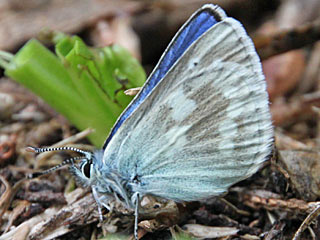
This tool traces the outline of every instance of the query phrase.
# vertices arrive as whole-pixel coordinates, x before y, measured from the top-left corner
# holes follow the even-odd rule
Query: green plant
[[[55,43],[55,49],[56,55],[46,48],[38,41],[33,39],[28,42],[14,55],[4,52],[0,52],[0,64],[5,70],[5,75],[15,80],[31,90],[64,116],[80,130],[90,127],[95,129],[95,132],[89,136],[90,141],[97,147],[101,147],[109,131],[119,115],[131,100],[133,97],[127,96],[122,92],[126,89],[142,86],[146,77],[145,73],[143,69],[136,59],[131,56],[125,49],[117,45],[101,48],[90,48],[77,36],[69,36],[62,34],[55,34],[53,39]]]

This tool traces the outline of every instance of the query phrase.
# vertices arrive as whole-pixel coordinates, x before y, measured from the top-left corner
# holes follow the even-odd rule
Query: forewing
[[[270,153],[273,134],[272,129],[265,83],[260,64],[252,43],[240,23],[231,18],[227,18],[215,25],[193,43],[139,107],[123,124],[106,148],[104,156],[104,163],[119,172],[125,178],[139,181],[132,183],[132,190],[144,194],[151,194],[179,201],[189,201],[202,199],[221,194],[226,191],[229,186],[253,174]]]
[[[143,88],[140,92],[125,110],[118,119],[110,133],[104,144],[103,148],[104,150],[114,135],[122,124],[138,107],[146,98],[153,89],[167,73],[169,70],[177,61],[189,47],[196,40],[204,33],[214,25],[218,22],[225,18],[226,16],[223,10],[217,6],[210,4],[205,5],[191,16],[190,18],[177,33],[170,43],[166,50],[163,54],[154,70],[146,82]]]

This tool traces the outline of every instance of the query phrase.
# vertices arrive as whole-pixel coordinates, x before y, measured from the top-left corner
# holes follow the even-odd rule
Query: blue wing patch
[[[208,4],[195,13],[185,24],[178,32],[171,42],[162,56],[159,61],[157,65],[151,74],[140,92],[131,103],[125,110],[118,119],[111,132],[105,142],[103,146],[103,151],[121,125],[131,114],[144,100],[149,94],[152,90],[160,81],[188,48],[197,39],[210,28],[220,21],[225,17],[224,12],[217,12],[216,7],[213,5]]]

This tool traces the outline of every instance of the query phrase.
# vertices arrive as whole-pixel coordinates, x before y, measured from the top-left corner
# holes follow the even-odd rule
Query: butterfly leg
[[[136,193],[135,209],[135,216],[134,231],[134,235],[136,240],[138,240],[138,220],[139,210],[140,200],[139,193]]]
[[[95,186],[90,187],[92,188],[92,193],[94,198],[96,202],[98,207],[99,219],[100,223],[104,222],[103,221],[102,209],[99,199]]]

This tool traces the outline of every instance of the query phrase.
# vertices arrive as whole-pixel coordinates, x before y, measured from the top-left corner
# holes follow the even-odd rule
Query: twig
[[[311,223],[313,221],[320,215],[320,204],[318,204],[316,208],[308,215],[302,223],[298,230],[296,232],[292,240],[297,240],[299,239],[301,234]]]
[[[286,31],[282,31],[275,34],[269,35],[263,35],[256,36],[253,40],[258,53],[261,59],[264,60],[270,57],[295,49],[297,49],[320,40],[320,19],[311,23],[306,24]]]
[[[60,147],[67,146],[86,137],[87,136],[94,131],[92,130],[94,129],[87,129],[85,130],[67,138],[51,146],[52,147]],[[53,154],[55,154],[55,152],[45,152],[38,155],[37,154],[35,167],[36,169],[40,166],[43,165],[43,161]]]

